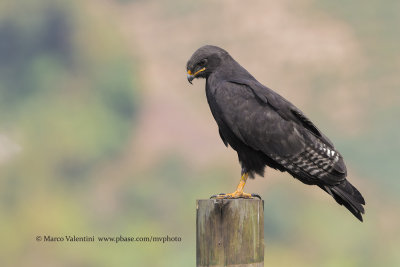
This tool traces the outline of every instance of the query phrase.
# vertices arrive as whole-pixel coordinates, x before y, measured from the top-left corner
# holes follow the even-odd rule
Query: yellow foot
[[[210,198],[223,199],[236,199],[241,198],[248,199],[252,199],[256,197],[260,199],[262,198],[260,196],[256,194],[252,194],[246,193],[239,191],[234,191],[236,192],[226,194],[222,193],[219,193],[221,194],[211,196]]]
[[[243,190],[246,182],[249,175],[247,172],[243,172],[242,176],[235,192],[226,194],[222,193],[219,193],[221,194],[211,196],[210,198],[223,199],[236,199],[241,198],[248,199],[252,199],[256,197],[260,199],[262,198],[260,196],[256,194],[252,194],[244,193]]]

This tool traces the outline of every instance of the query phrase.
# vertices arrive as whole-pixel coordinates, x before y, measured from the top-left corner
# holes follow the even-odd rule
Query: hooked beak
[[[207,69],[205,67],[197,71],[193,74],[190,69],[189,71],[188,69],[187,74],[187,78],[190,84],[191,83],[192,85],[192,81],[196,76],[197,74]]]
[[[189,69],[187,72],[187,79],[190,84],[192,84],[192,81],[195,77]]]

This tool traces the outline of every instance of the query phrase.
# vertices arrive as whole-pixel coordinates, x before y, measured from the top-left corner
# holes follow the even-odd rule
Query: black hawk
[[[187,62],[187,79],[191,83],[194,78],[206,78],[206,84],[205,88],[207,100],[213,116],[217,123],[221,139],[226,146],[230,145],[237,153],[242,169],[242,175],[236,191],[232,193],[215,195],[216,198],[252,198],[258,195],[245,193],[243,189],[248,177],[254,178],[255,173],[263,177],[265,166],[281,171],[285,171],[305,184],[318,186],[332,196],[339,204],[344,206],[361,221],[365,203],[363,197],[357,189],[346,180],[347,172],[343,158],[330,141],[301,111],[287,100],[269,88],[259,82],[224,50],[215,46],[207,45],[198,49]]]

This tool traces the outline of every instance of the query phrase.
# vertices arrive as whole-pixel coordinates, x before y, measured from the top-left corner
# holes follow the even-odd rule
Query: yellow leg
[[[255,196],[259,197],[258,195],[245,193],[243,191],[245,185],[248,178],[248,173],[244,173],[241,177],[240,181],[234,193],[222,194],[211,196],[218,199],[222,199],[239,198],[253,198],[253,196]]]

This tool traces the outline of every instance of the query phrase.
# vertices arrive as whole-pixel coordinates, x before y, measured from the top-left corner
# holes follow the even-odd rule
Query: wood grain
[[[200,267],[206,266],[257,267],[263,266],[264,256],[264,204],[263,200],[255,199],[224,199],[222,200],[210,199],[204,200],[197,200],[196,237],[196,244],[197,266]]]

